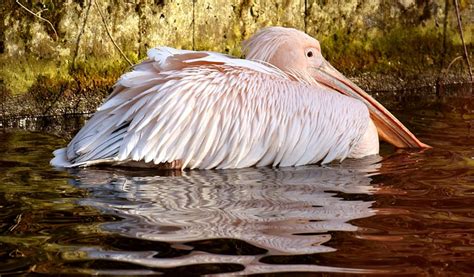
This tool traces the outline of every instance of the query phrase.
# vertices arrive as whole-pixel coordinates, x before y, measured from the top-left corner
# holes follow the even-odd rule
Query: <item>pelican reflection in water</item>
[[[362,159],[354,169],[349,162],[337,168],[328,167],[268,168],[255,168],[235,170],[177,172],[178,176],[147,176],[152,170],[145,173],[104,169],[82,169],[76,172],[75,186],[91,191],[89,198],[81,200],[80,204],[97,208],[107,214],[114,214],[124,219],[106,223],[101,226],[105,231],[128,237],[151,241],[160,241],[176,245],[184,245],[189,242],[219,239],[234,239],[243,241],[267,251],[266,255],[293,255],[328,252],[336,250],[323,244],[331,239],[330,231],[356,231],[357,227],[349,223],[350,220],[372,216],[376,212],[370,208],[372,201],[344,200],[336,196],[337,192],[352,194],[371,194],[377,190],[371,184],[370,172],[375,172],[379,164],[370,164],[373,160]],[[88,259],[102,259],[137,263],[148,267],[165,268],[194,264],[213,263],[235,263],[245,265],[245,273],[281,271],[333,271],[337,269],[311,265],[268,265],[258,262],[260,255],[221,255],[197,251],[175,258],[154,258],[154,251],[109,251],[97,248],[83,249]],[[370,166],[360,166],[364,162]]]

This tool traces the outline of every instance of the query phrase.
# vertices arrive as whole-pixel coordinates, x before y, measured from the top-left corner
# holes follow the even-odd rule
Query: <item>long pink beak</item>
[[[348,79],[338,71],[328,62],[324,61],[320,67],[316,68],[319,72],[314,77],[320,84],[337,91],[342,94],[361,100],[368,106],[371,117],[378,130],[379,137],[384,140],[399,148],[430,148],[430,146],[421,142],[405,126],[382,105],[372,97]]]

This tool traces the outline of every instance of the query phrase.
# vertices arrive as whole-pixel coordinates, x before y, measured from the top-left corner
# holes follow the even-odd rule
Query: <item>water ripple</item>
[[[336,192],[347,194],[371,194],[378,190],[371,185],[370,172],[376,171],[378,164],[369,159],[366,164],[360,163],[358,169],[352,164],[335,168],[311,166],[298,168],[280,169],[267,168],[217,171],[197,171],[183,172],[175,176],[143,176],[132,171],[121,171],[101,169],[83,169],[75,172],[74,186],[90,191],[89,197],[79,200],[79,204],[96,208],[107,214],[112,214],[124,220],[101,224],[103,230],[131,238],[179,244],[205,240],[228,239],[242,241],[267,251],[266,255],[291,255],[330,252],[336,250],[323,244],[331,239],[330,231],[357,231],[357,227],[349,223],[350,220],[372,216],[376,213],[371,207],[373,201],[349,200],[338,197]],[[245,256],[217,255],[203,252],[198,255],[194,252],[180,259],[166,260],[166,263],[154,257],[154,253],[130,251],[112,252],[96,248],[91,249],[81,248],[88,259],[110,259],[138,263],[144,266],[169,267],[199,263],[236,263],[249,266],[250,261],[255,265],[256,255]],[[268,267],[260,265],[245,272],[250,273],[262,272]],[[306,265],[300,269],[313,271]]]

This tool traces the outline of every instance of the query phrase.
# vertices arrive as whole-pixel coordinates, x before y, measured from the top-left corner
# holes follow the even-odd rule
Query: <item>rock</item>
[[[161,44],[179,48],[225,52],[237,56],[241,55],[240,43],[262,27],[275,25],[293,27],[305,31],[320,40],[324,56],[345,74],[353,77],[356,82],[360,80],[372,80],[359,83],[366,88],[386,89],[399,88],[409,84],[432,85],[451,61],[462,53],[453,6],[449,3],[448,16],[445,21],[445,0],[415,1],[410,0],[384,1],[347,0],[342,3],[338,1],[302,0],[278,0],[269,2],[264,0],[237,0],[225,1],[211,0],[97,1],[93,5],[89,0],[41,1],[21,1],[23,8],[15,0],[3,1],[0,7],[1,24],[0,29],[0,81],[2,93],[15,96],[25,95],[42,86],[36,83],[44,77],[56,87],[65,85],[68,91],[97,91],[101,96],[129,66],[114,45],[105,28],[106,24],[114,41],[130,61],[136,62],[145,57],[147,49]],[[472,3],[461,1],[461,8],[468,51],[472,53],[473,39]],[[466,78],[467,72],[461,62],[456,62],[445,75],[456,76],[456,80]],[[381,78],[388,81],[402,78],[404,82],[378,81]],[[41,16],[43,21],[28,12],[25,8]],[[98,10],[102,11],[106,23],[102,19]],[[443,33],[444,21],[448,30]],[[79,98],[87,95],[79,93]]]

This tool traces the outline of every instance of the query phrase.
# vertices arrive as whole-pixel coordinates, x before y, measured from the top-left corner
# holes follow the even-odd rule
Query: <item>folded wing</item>
[[[65,149],[55,153],[58,157],[52,161],[53,165],[66,167],[90,165],[100,163],[119,163],[133,160],[157,164],[181,160],[184,168],[238,168],[256,165],[291,166],[321,162],[325,163],[346,158],[365,132],[369,122],[369,114],[365,105],[357,100],[296,81],[278,69],[258,62],[231,58],[217,53],[188,51],[162,47],[150,50],[148,59],[121,77],[111,95],[79,132]]]

